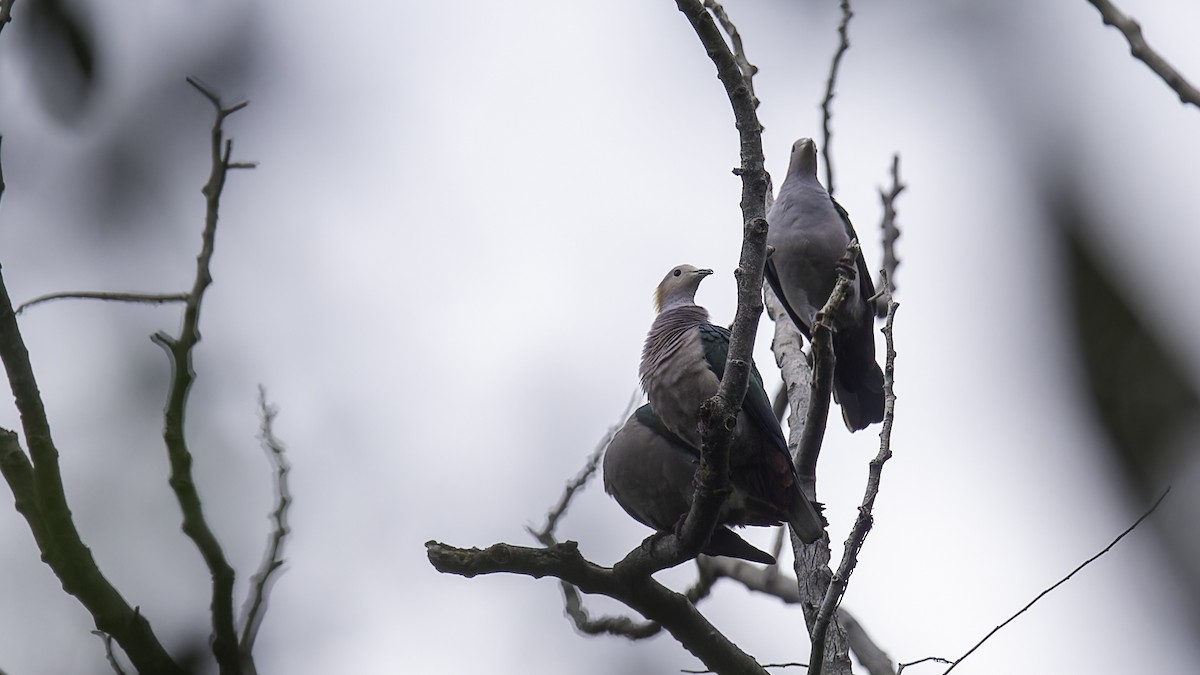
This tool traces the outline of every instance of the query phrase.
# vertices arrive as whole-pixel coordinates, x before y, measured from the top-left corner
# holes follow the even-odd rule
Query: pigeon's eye
[[[682,270],[677,268],[677,269],[673,270],[673,276],[677,277],[681,276],[682,272]]]

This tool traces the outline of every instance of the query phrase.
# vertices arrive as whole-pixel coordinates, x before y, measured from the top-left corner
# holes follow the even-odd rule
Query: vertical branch
[[[825,633],[847,587],[849,578],[857,564],[857,556],[873,523],[873,508],[879,489],[883,465],[891,458],[890,442],[894,418],[895,397],[894,392],[894,364],[896,353],[894,349],[893,329],[894,317],[899,304],[891,300],[890,281],[885,271],[882,276],[885,294],[889,298],[887,318],[883,330],[886,343],[886,358],[884,372],[885,414],[880,435],[880,448],[876,457],[870,462],[867,485],[859,512],[845,545],[843,556],[837,572],[832,578],[817,615],[816,623],[812,632],[812,651],[809,671],[810,675],[821,675],[823,665]]]
[[[895,252],[895,244],[901,233],[896,223],[897,212],[895,206],[895,201],[907,186],[901,181],[899,173],[900,157],[897,152],[892,158],[891,173],[892,182],[890,189],[886,192],[881,188],[879,192],[883,208],[883,216],[881,222],[881,237],[883,252],[883,268],[890,286],[890,293],[881,296],[881,300],[885,300],[887,295],[894,294],[896,288],[895,277],[899,262]],[[881,314],[886,315],[887,308],[886,303],[880,303]]]
[[[276,499],[275,507],[270,516],[274,524],[259,568],[251,579],[251,588],[245,604],[242,622],[243,628],[239,647],[243,671],[248,675],[252,675],[257,672],[253,657],[253,647],[267,609],[267,602],[272,585],[284,563],[283,548],[286,538],[290,532],[287,516],[292,501],[288,480],[291,467],[285,455],[285,445],[274,435],[273,424],[279,410],[268,403],[265,388],[259,385],[259,406],[261,421],[260,440],[274,471]]]
[[[703,427],[700,478],[690,510],[679,536],[682,553],[696,552],[711,533],[728,479],[729,445],[736,418],[747,389],[757,324],[763,308],[761,293],[766,252],[767,223],[765,219],[765,203],[768,183],[761,144],[761,125],[756,115],[753,97],[742,69],[712,17],[699,0],[676,0],[677,6],[689,21],[715,66],[733,110],[740,143],[740,165],[736,171],[742,180],[743,242],[737,271],[738,300],[725,370],[718,393],[701,408],[701,418]],[[631,573],[646,573],[644,567],[632,566],[626,569]]]
[[[842,57],[849,47],[848,34],[848,26],[853,15],[849,0],[841,0],[842,19],[838,27],[839,43],[832,60],[829,75],[827,79],[825,95],[822,101],[823,148],[825,153],[826,187],[831,197],[835,194],[832,155],[831,107],[837,76]]]
[[[231,163],[232,141],[224,138],[223,125],[225,118],[247,106],[246,101],[226,108],[217,96],[194,79],[187,81],[209,100],[217,111],[211,133],[211,173],[202,191],[206,199],[206,217],[194,284],[185,306],[183,324],[178,339],[159,331],[151,339],[166,350],[172,363],[173,374],[164,414],[164,438],[171,468],[170,483],[182,511],[182,530],[197,546],[212,576],[213,588],[211,606],[213,633],[211,647],[222,675],[241,673],[233,614],[234,571],[227,561],[220,544],[206,521],[191,470],[192,456],[188,448],[184,432],[185,413],[188,394],[195,375],[192,365],[192,350],[200,340],[199,325],[200,310],[205,291],[212,281],[210,266],[213,254],[220,199],[229,168],[249,168],[251,164]]]

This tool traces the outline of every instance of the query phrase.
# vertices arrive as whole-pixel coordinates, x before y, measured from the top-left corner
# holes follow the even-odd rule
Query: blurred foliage
[[[1138,493],[1145,499],[1160,493],[1165,486],[1153,482],[1163,474],[1163,466],[1172,463],[1178,437],[1200,412],[1200,396],[1177,355],[1171,353],[1156,329],[1130,300],[1117,279],[1087,241],[1088,219],[1076,198],[1053,202],[1051,211],[1065,238],[1064,254],[1069,306],[1073,312],[1074,335],[1085,381],[1086,394],[1099,424],[1111,442],[1113,453]]]
[[[14,21],[14,26],[27,25],[24,35],[32,72],[32,78],[46,108],[57,121],[66,124],[74,123],[82,117],[94,93],[97,77],[97,60],[96,37],[91,24],[85,20],[79,7],[67,0],[30,0],[20,4],[22,21]]]

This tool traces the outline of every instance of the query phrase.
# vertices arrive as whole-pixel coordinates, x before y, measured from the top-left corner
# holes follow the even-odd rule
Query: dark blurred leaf
[[[96,59],[95,36],[90,25],[81,19],[80,9],[64,0],[30,0],[27,4],[22,2],[23,11],[18,18],[28,22],[28,47],[32,65],[32,77],[46,107],[61,123],[73,123],[80,118],[92,96],[96,81]]]
[[[1085,375],[1086,392],[1120,462],[1142,494],[1159,491],[1162,486],[1148,484],[1170,459],[1176,436],[1200,411],[1200,397],[1177,357],[1170,353],[1144,312],[1133,302],[1085,237],[1092,231],[1078,198],[1061,198],[1050,204],[1054,218],[1066,238],[1063,251],[1077,350]]]

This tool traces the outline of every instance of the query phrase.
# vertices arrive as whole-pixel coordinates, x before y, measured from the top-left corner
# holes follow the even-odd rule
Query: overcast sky
[[[270,470],[256,444],[255,386],[267,386],[293,466],[293,536],[257,650],[260,673],[676,672],[699,663],[666,635],[638,643],[575,634],[553,581],[501,575],[471,579],[436,574],[425,558],[426,539],[466,546],[534,543],[522,528],[538,522],[636,391],[640,345],[653,317],[651,291],[670,266],[685,262],[717,270],[697,296],[720,324],[732,320],[740,226],[737,136],[724,92],[696,36],[672,2],[240,3],[127,3],[91,8],[100,77],[85,103],[55,111],[18,3],[0,38],[0,130],[7,190],[0,205],[0,264],[14,300],[65,289],[168,291],[190,287],[202,220],[210,107],[183,82],[191,74],[250,107],[229,120],[237,160],[259,160],[258,170],[233,174],[226,190],[188,424],[204,506],[239,575],[239,603],[266,541]],[[894,660],[956,656],[1129,525],[1147,505],[1120,485],[1096,448],[1106,442],[1083,405],[1054,264],[1058,239],[1040,211],[1036,189],[1053,168],[1072,167],[1105,220],[1092,231],[1099,250],[1179,355],[1192,382],[1200,380],[1200,315],[1194,307],[1200,110],[1181,105],[1086,1],[858,3],[835,102],[833,153],[837,191],[878,267],[879,196],[895,151],[908,189],[899,201],[897,423],[872,530],[844,602]],[[34,309],[20,319],[56,435],[73,512],[102,569],[172,646],[206,638],[207,570],[179,528],[159,435],[169,367],[148,334],[179,329],[179,309],[63,302]],[[1195,624],[1150,524],[1047,598],[963,663],[962,673],[1075,672],[1190,672],[1200,669]],[[768,170],[781,178],[794,139],[820,136],[819,102],[836,38],[836,2],[727,2],[755,64]],[[87,615],[40,561],[25,521],[11,509],[0,509],[0,668],[11,675],[104,672],[103,651]],[[724,583],[701,608],[737,644],[764,663],[806,659],[801,613]],[[854,435],[830,424],[818,485],[837,552],[849,529],[878,440],[875,428]],[[590,484],[558,531],[599,564],[614,563],[648,533]],[[1200,9],[1194,3],[1123,0],[1150,40],[1181,71],[1200,81]],[[1200,531],[1194,516],[1200,476],[1193,449],[1180,460],[1162,520]],[[775,378],[765,317],[755,355],[768,380]],[[686,564],[659,577],[682,589],[695,573]],[[0,427],[20,428],[15,408],[0,405]],[[622,611],[615,603],[589,597],[594,613]],[[760,529],[745,536],[768,547],[773,533]]]

